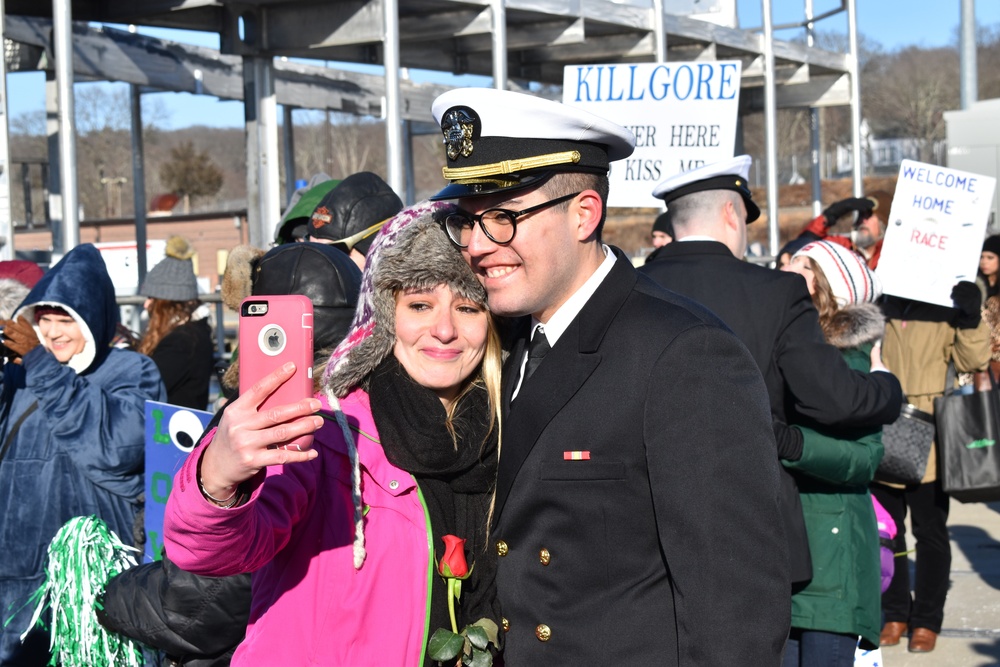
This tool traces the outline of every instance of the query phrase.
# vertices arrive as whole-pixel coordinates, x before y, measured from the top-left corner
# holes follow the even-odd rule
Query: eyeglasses
[[[468,247],[476,223],[478,223],[487,237],[496,244],[505,245],[513,241],[516,232],[517,218],[569,200],[579,195],[583,191],[561,196],[519,211],[513,211],[502,208],[492,208],[475,215],[459,210],[450,213],[445,216],[443,222],[449,238],[460,248]]]

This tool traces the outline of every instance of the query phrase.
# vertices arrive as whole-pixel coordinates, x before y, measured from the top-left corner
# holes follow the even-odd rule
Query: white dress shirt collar
[[[543,326],[548,343],[554,347],[557,341],[586,304],[610,272],[616,260],[614,252],[606,245],[601,244],[605,254],[605,259],[597,269],[587,280],[552,316],[548,322],[543,323],[532,317],[532,333],[539,324]]]

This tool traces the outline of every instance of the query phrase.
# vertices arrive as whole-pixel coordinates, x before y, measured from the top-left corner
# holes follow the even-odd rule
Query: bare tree
[[[932,162],[934,141],[943,139],[945,134],[944,111],[957,108],[959,103],[958,54],[954,48],[925,49],[910,47],[884,57],[862,79],[862,101],[864,113],[874,133],[881,137],[911,137],[919,141],[921,161]]]
[[[159,166],[161,179],[171,191],[180,196],[184,202],[184,213],[190,213],[190,200],[195,197],[211,196],[217,193],[223,185],[224,177],[222,172],[206,151],[197,151],[192,141],[187,141],[170,150],[171,160]]]

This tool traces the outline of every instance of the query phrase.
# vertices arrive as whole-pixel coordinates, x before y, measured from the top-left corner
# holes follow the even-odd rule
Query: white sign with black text
[[[711,163],[733,157],[737,125],[741,70],[740,61],[715,61],[711,62],[676,62],[662,63],[573,65],[564,67],[563,102],[583,109],[629,128],[636,137],[636,148],[631,157],[611,164],[609,206],[626,207],[662,207],[662,202],[651,195],[654,186],[669,177]]]
[[[975,280],[996,181],[993,177],[907,160],[901,164],[880,258],[876,271],[882,283],[884,293],[896,296],[949,307],[954,306],[950,295],[955,283]]]

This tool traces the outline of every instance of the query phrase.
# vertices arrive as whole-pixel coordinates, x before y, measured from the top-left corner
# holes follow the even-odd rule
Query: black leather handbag
[[[923,477],[936,432],[934,415],[922,411],[910,404],[904,404],[898,419],[883,428],[882,437],[884,456],[876,472],[875,479],[879,481],[901,484],[918,484]]]

